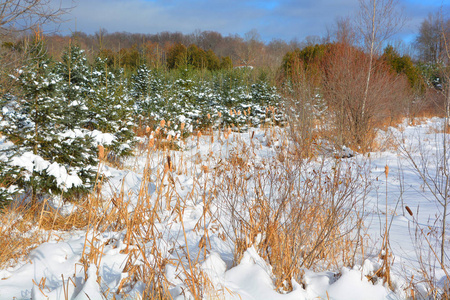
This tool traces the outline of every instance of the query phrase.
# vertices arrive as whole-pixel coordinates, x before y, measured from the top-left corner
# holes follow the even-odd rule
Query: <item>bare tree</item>
[[[238,58],[239,64],[247,66],[254,66],[258,65],[258,61],[260,61],[264,54],[264,44],[261,40],[261,36],[256,29],[252,29],[244,34],[244,37],[241,43],[236,43],[236,54]]]
[[[394,75],[389,71],[388,67],[380,62],[372,72],[367,98],[364,98],[367,73],[365,69],[360,67],[369,64],[370,58],[367,54],[352,46],[345,44],[338,44],[329,48],[323,68],[324,68],[323,92],[328,106],[333,112],[333,121],[336,133],[333,137],[337,146],[345,146],[364,151],[370,150],[375,134],[375,128],[381,124],[387,117],[395,113],[395,106],[398,105],[400,99],[404,99],[408,81],[403,77]],[[367,106],[363,120],[361,113],[363,105]]]
[[[422,22],[419,31],[419,33],[415,41],[415,45],[417,50],[418,50],[420,59],[426,62],[439,63],[446,59],[446,55],[445,44],[444,40],[446,35],[450,34],[450,20],[444,20],[443,16],[439,12],[434,14],[429,14],[427,18]]]
[[[443,91],[446,100],[445,103],[445,109],[446,125],[445,130],[447,130],[450,125],[450,71],[448,66],[446,66],[443,73],[445,78],[445,87]],[[450,60],[450,48],[449,44],[450,40],[450,20],[444,23],[444,21],[441,17],[441,36],[443,44],[445,58],[446,58],[449,63]],[[444,133],[448,133],[447,131]]]
[[[385,42],[390,38],[404,25],[405,19],[397,9],[397,0],[359,0],[360,8],[357,20],[357,27],[362,38],[363,45],[369,54],[369,60],[363,100],[361,110],[361,119],[364,120],[366,112],[366,103],[369,96],[369,87],[373,71],[375,55],[379,53],[384,42]]]
[[[443,153],[442,158],[443,164],[441,174],[444,183],[440,185],[438,190],[442,197],[441,199],[437,199],[439,204],[441,204],[443,208],[442,224],[441,247],[441,263],[444,264],[445,255],[446,223],[448,211],[448,207],[450,202],[450,179],[448,149],[448,135],[450,127],[450,72],[447,66],[444,71],[445,81],[445,87],[443,91],[445,98],[445,120],[443,128],[444,132],[442,146],[443,144]],[[441,29],[441,33],[444,51],[447,61],[450,61],[449,37],[449,33],[448,29],[449,25],[449,20],[445,24],[442,17],[440,21]]]
[[[356,43],[357,39],[356,33],[350,17],[338,17],[335,22],[335,28],[332,30],[331,34],[332,36],[337,42],[350,45],[354,45]]]
[[[310,36],[306,36],[304,42],[306,45],[307,46],[312,46],[323,43],[322,42],[322,40],[320,36],[314,35],[308,35]]]
[[[2,35],[6,34],[12,31],[26,31],[49,23],[61,21],[60,17],[67,12],[70,8],[63,8],[61,2],[55,6],[54,2],[50,0],[4,0],[0,2],[0,26],[2,29]]]
[[[34,30],[52,22],[60,22],[63,14],[67,12],[70,8],[63,8],[61,2],[57,6],[53,0],[2,0],[0,3],[0,88],[0,94],[2,94],[12,86],[5,80],[17,64],[23,60],[23,54],[16,50],[14,44],[15,38],[19,33]]]

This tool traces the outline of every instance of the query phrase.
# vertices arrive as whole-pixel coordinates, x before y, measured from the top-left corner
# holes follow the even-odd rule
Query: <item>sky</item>
[[[256,29],[263,41],[268,42],[275,39],[303,41],[307,36],[325,36],[338,17],[354,16],[359,9],[359,0],[270,0],[266,1],[246,0],[130,0],[51,0],[55,3],[62,1],[62,6],[74,6],[69,15],[65,16],[66,21],[58,28],[62,34],[69,34],[74,31],[81,31],[92,35],[101,28],[111,32],[147,33],[152,34],[165,31],[173,32],[192,33],[197,30],[206,31],[216,31],[225,36],[238,34],[243,37],[246,32]],[[406,18],[407,22],[395,38],[407,41],[413,40],[418,31],[421,22],[431,13],[438,12],[442,6],[445,14],[450,15],[450,0],[398,0],[398,9]]]

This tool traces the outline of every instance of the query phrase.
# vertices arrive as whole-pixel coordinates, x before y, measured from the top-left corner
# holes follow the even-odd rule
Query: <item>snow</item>
[[[20,156],[14,157],[12,160],[12,165],[24,168],[30,173],[34,170],[38,172],[40,172],[46,170],[50,165],[50,163],[41,157],[32,153],[33,152],[25,152]]]
[[[378,284],[374,285],[368,282],[367,278],[364,277],[359,270],[351,270],[344,268],[341,276],[335,283],[331,284],[327,292],[331,299],[341,300],[356,300],[361,299],[361,295],[365,295],[364,298],[368,300],[373,299],[387,299],[389,294],[386,288],[382,284]]]
[[[347,163],[367,162],[372,186],[367,196],[364,209],[367,243],[365,256],[353,268],[343,267],[338,270],[304,270],[303,283],[292,282],[293,290],[286,294],[275,290],[273,270],[266,260],[260,257],[255,247],[264,239],[261,233],[246,251],[237,265],[233,265],[233,244],[218,235],[226,233],[223,228],[230,228],[230,224],[222,224],[222,230],[212,217],[207,225],[211,247],[204,258],[199,244],[205,230],[196,226],[203,214],[204,204],[203,199],[193,199],[188,196],[206,186],[207,173],[202,171],[201,166],[208,166],[210,170],[220,167],[222,161],[230,158],[239,147],[238,140],[254,147],[249,152],[262,167],[265,161],[276,159],[278,151],[285,150],[283,139],[269,143],[263,129],[254,128],[248,133],[232,133],[228,139],[211,143],[209,136],[189,139],[182,146],[183,151],[170,151],[164,154],[154,151],[152,155],[145,153],[126,162],[126,168],[121,170],[105,165],[100,166],[101,172],[106,178],[102,186],[101,195],[106,202],[121,193],[131,215],[142,199],[141,191],[145,190],[150,201],[155,201],[159,192],[173,181],[177,195],[186,201],[182,212],[186,241],[178,217],[164,210],[160,212],[160,221],[154,224],[159,234],[150,241],[142,241],[141,247],[154,242],[160,255],[170,261],[183,261],[187,267],[187,255],[183,249],[189,248],[191,258],[200,257],[197,272],[204,272],[210,282],[212,288],[205,290],[205,298],[244,299],[407,299],[406,290],[412,275],[419,277],[420,262],[417,255],[418,248],[427,251],[427,244],[418,245],[414,230],[416,222],[425,229],[439,227],[439,223],[433,224],[441,209],[405,157],[405,148],[418,159],[421,146],[426,152],[430,161],[437,158],[442,144],[442,135],[432,130],[440,125],[441,119],[432,119],[418,126],[411,126],[406,123],[398,129],[390,128],[388,132],[380,132],[380,138],[388,134],[405,145],[404,149],[387,148],[381,152],[374,152],[367,156],[352,152],[347,148],[343,149]],[[86,229],[55,233],[44,243],[32,250],[25,260],[12,267],[0,270],[0,299],[65,299],[66,292],[69,299],[104,299],[106,294],[110,300],[121,284],[129,275],[124,269],[129,256],[126,252],[125,231],[108,230],[101,233]],[[68,174],[66,168],[55,163],[51,164],[40,157],[27,152],[20,157],[14,159],[13,163],[28,170],[45,171],[57,179],[58,185],[68,188],[82,183],[75,174]],[[393,292],[381,279],[373,283],[369,279],[381,265],[378,255],[384,230],[387,210],[390,227],[390,240],[393,264],[392,268]],[[174,299],[185,299],[190,293],[184,284],[185,276],[180,265],[167,263],[164,275],[171,284],[168,288]],[[192,174],[175,171],[161,180],[159,174],[169,154],[176,163],[182,156],[188,170],[198,170]],[[82,261],[83,251],[89,251],[91,245],[85,248],[86,241],[96,240],[98,245],[102,245],[101,260],[96,264],[90,263],[85,270]],[[113,135],[94,132],[98,144],[110,144],[115,139]],[[138,298],[143,289],[142,281],[127,292],[131,298]],[[437,284],[443,286],[446,280],[443,270],[436,265],[435,273]],[[211,214],[221,221],[227,220],[216,215],[221,211],[217,203],[211,203]],[[253,174],[241,174],[245,181],[254,180]],[[427,286],[417,282],[417,289],[426,293]],[[55,201],[55,205],[60,207],[62,211],[70,205]],[[407,204],[414,213],[413,217],[403,210]],[[83,133],[74,131],[66,134],[71,137],[78,136]],[[143,189],[144,176],[148,175],[151,179]],[[151,265],[154,261],[152,254],[146,258]],[[45,287],[38,287],[45,277]],[[385,173],[386,164],[389,168],[387,179]],[[431,257],[430,264],[437,263]]]
[[[59,163],[53,162],[46,170],[46,172],[50,175],[54,176],[56,178],[57,186],[63,190],[63,191],[67,191],[69,189],[73,187],[80,186],[84,183],[83,182],[77,175],[69,174],[68,174],[66,169],[65,167],[58,164]]]
[[[29,176],[33,171],[40,172],[44,171],[51,176],[55,177],[58,187],[63,189],[65,191],[72,187],[81,186],[83,183],[81,179],[75,174],[69,174],[65,167],[55,162],[51,163],[41,157],[30,152],[24,152],[21,156],[17,156],[13,158],[11,163],[12,165],[24,168],[28,171],[27,176]]]
[[[273,289],[275,288],[270,277],[271,269],[261,257],[256,252],[255,248],[249,248],[244,254],[240,264],[225,273],[225,278],[231,291],[235,292],[231,295],[230,299],[272,299],[306,299],[306,292],[300,288],[295,289],[294,291],[286,295],[279,294]]]
[[[111,145],[114,141],[116,138],[113,134],[109,133],[102,133],[102,132],[97,130],[93,130],[91,134],[92,138],[93,137],[97,144],[102,145]]]

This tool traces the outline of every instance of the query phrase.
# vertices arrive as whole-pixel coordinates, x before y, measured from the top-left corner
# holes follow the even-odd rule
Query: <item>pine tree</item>
[[[3,120],[0,126],[0,131],[14,144],[7,149],[10,165],[22,167],[20,179],[17,183],[20,187],[30,191],[33,203],[47,194],[64,194],[68,196],[87,191],[94,183],[97,162],[96,149],[92,138],[88,132],[82,130],[70,113],[70,105],[59,88],[64,85],[63,77],[56,73],[52,62],[46,54],[44,39],[37,33],[28,50],[29,57],[28,62],[20,71],[20,75],[15,78],[20,95],[6,100],[4,104],[11,108],[7,114],[3,114]]]
[[[97,144],[94,140],[92,131],[88,130],[89,112],[88,105],[86,100],[91,89],[91,81],[90,70],[85,53],[76,45],[70,45],[63,53],[61,62],[56,65],[56,71],[60,78],[57,93],[59,105],[63,108],[63,114],[59,124],[61,148],[55,156],[56,161],[61,164],[65,164],[68,169],[73,169],[84,184],[72,189],[71,193],[76,194],[83,193],[91,189],[95,182],[98,161],[97,158]],[[55,147],[59,148],[60,144],[56,144]]]
[[[14,199],[16,193],[20,191],[17,184],[20,179],[20,175],[23,170],[18,167],[11,164],[11,158],[9,149],[10,145],[5,142],[4,138],[1,138],[0,141],[0,203],[0,209]],[[8,111],[6,110],[0,112],[0,120],[3,119],[2,115]],[[3,101],[0,101],[1,102],[3,105]]]
[[[6,157],[0,157],[0,178],[1,182],[0,187],[0,209],[6,205],[13,200],[15,195],[18,191],[17,187],[14,183],[15,179],[19,176],[19,169],[9,165],[9,160],[6,161],[2,160]]]
[[[66,119],[65,128],[72,129],[77,126],[86,127],[88,122],[88,109],[86,101],[90,88],[90,70],[85,53],[77,45],[70,45],[63,53],[61,62],[57,64],[56,68],[57,72],[61,77],[60,86],[60,92],[66,105],[65,114],[70,117]]]
[[[137,69],[136,74],[131,75],[131,94],[134,98],[138,107],[142,106],[140,102],[145,101],[150,92],[151,87],[150,86],[151,72],[145,64],[143,64]]]
[[[167,106],[166,100],[163,95],[167,92],[167,86],[163,82],[161,74],[154,70],[150,70],[144,63],[137,69],[136,74],[131,75],[131,88],[130,93],[135,102],[134,105],[136,114],[146,120],[150,119],[153,113],[160,113],[163,106]]]
[[[104,133],[112,133],[115,138],[113,144],[110,148],[110,156],[115,156],[119,157],[131,155],[132,148],[135,142],[133,129],[135,125],[133,117],[133,108],[134,102],[127,88],[127,83],[123,75],[123,70],[119,70],[117,75],[108,70],[108,65],[106,59],[97,58],[94,67],[92,78],[92,88],[89,97],[90,123],[94,129],[99,130]]]

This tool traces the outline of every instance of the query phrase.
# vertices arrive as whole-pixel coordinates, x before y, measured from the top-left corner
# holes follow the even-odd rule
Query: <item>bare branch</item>
[[[47,24],[61,22],[61,16],[65,14],[73,8],[71,7],[62,7],[62,3],[59,1],[59,5],[55,5],[52,0],[5,0],[0,2],[0,28],[2,29],[0,32],[0,37],[12,32],[19,32],[28,31]]]
[[[371,49],[375,54],[380,50],[384,42],[385,42],[398,32],[405,25],[406,20],[401,11],[397,9],[398,4],[398,0],[359,0],[360,4],[360,9],[357,18],[357,29],[361,35],[363,44],[366,49],[370,51]]]

